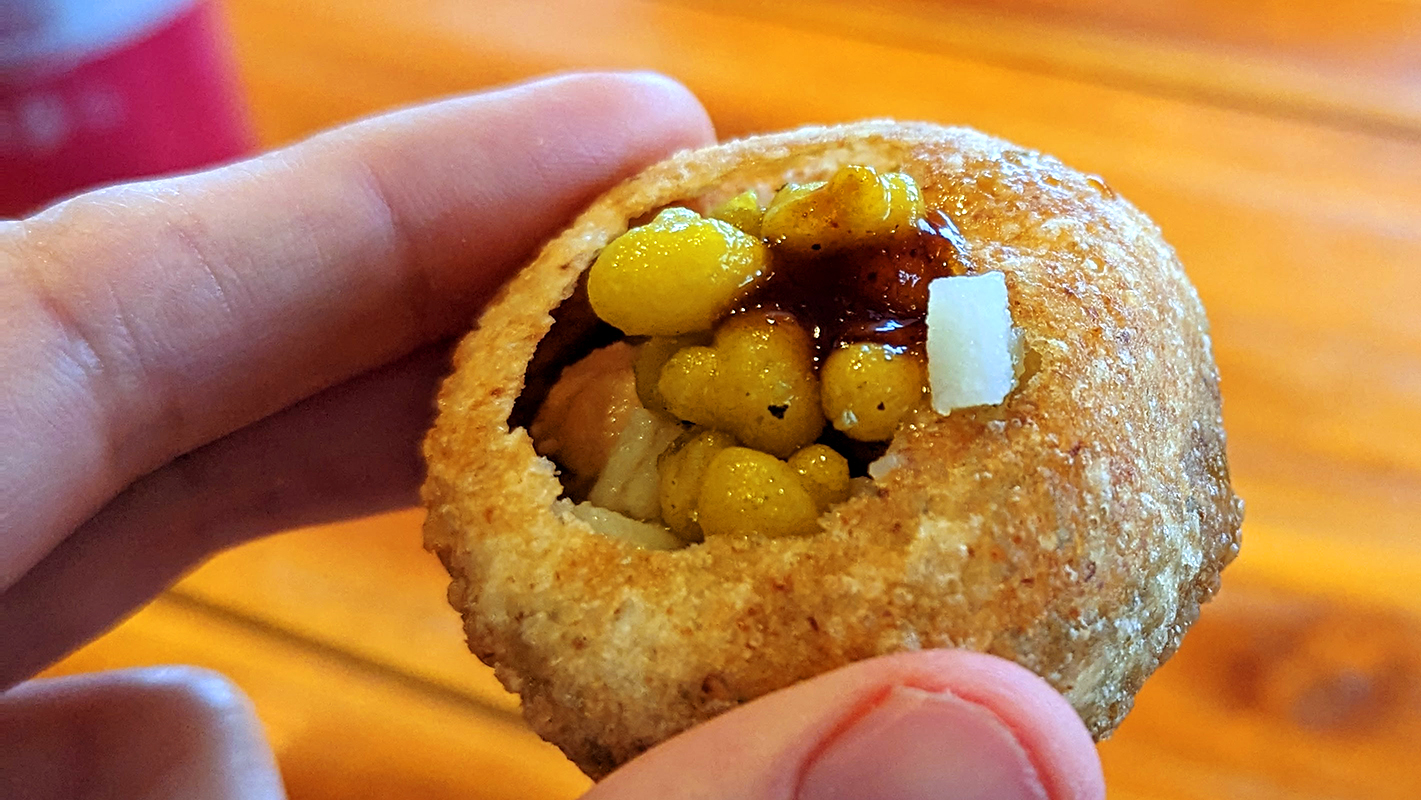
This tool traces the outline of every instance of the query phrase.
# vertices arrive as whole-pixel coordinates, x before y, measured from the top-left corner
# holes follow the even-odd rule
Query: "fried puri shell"
[[[512,280],[457,349],[427,442],[426,543],[453,576],[448,600],[463,615],[469,646],[521,700],[530,725],[596,778],[681,730],[781,687],[854,661],[897,651],[942,647],[971,648],[1011,659],[1037,672],[1066,696],[1098,739],[1119,725],[1144,679],[1172,653],[1238,549],[1242,506],[1229,484],[1217,375],[1204,311],[1180,264],[1151,221],[1098,178],[1077,173],[1052,158],[967,129],[878,121],[750,138],[675,156],[607,192]],[[898,430],[872,491],[829,509],[816,536],[770,540],[718,538],[677,551],[647,551],[599,534],[571,514],[554,464],[536,454],[514,404],[539,381],[529,363],[572,359],[590,327],[553,319],[569,317],[580,277],[608,242],[661,207],[678,204],[704,209],[751,188],[767,197],[787,181],[823,180],[845,163],[908,172],[961,229],[977,267],[1005,272],[1012,316],[1024,339],[1023,376],[1004,404],[938,416],[925,411]]]

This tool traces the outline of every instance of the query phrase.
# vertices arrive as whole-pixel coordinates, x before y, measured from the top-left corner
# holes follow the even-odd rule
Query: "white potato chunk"
[[[997,271],[974,276],[954,276],[935,279],[929,285],[926,350],[933,410],[945,416],[955,409],[1000,404],[1016,384],[1014,362],[1015,338],[1008,303],[1004,275]]]
[[[632,409],[599,477],[587,497],[595,505],[641,520],[656,519],[660,516],[658,457],[684,430],[676,421],[638,407]]]

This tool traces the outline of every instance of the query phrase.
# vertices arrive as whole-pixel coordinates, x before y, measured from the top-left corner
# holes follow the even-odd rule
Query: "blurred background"
[[[1421,120],[1421,5],[1415,0],[937,0],[754,2],[750,0],[228,0],[222,6],[167,2],[189,24],[186,57],[159,70],[187,76],[191,97],[169,106],[156,133],[67,143],[138,172],[186,167],[296,140],[320,129],[383,109],[561,70],[614,67],[661,69],[698,92],[724,136],[881,115],[975,125],[1101,175],[1158,221],[1193,276],[1212,318],[1236,488],[1248,501],[1243,553],[1177,656],[1145,686],[1135,711],[1102,750],[1112,798],[1412,798],[1421,796]],[[251,695],[269,731],[292,797],[572,798],[588,784],[556,751],[524,730],[513,700],[464,649],[457,618],[444,604],[445,574],[420,547],[420,512],[414,511],[288,533],[223,554],[121,626],[51,670],[54,674],[175,661],[205,665],[229,674]],[[24,183],[63,143],[36,155],[19,109],[42,79],[10,64],[0,87],[0,180],[12,205],[117,176],[95,168],[44,187]],[[17,39],[19,0],[0,0],[0,41]],[[121,157],[122,144],[142,141],[157,161]]]

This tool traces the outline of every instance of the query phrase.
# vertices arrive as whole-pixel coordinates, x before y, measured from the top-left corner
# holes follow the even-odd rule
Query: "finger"
[[[421,473],[417,442],[432,420],[434,386],[447,368],[447,347],[431,347],[390,366],[338,386],[198,450],[139,480],[64,541],[0,597],[0,688],[10,686],[54,662],[153,596],[211,553],[245,539],[316,522],[414,504]]]
[[[668,800],[676,798],[707,800],[848,800],[871,797],[877,800],[1103,800],[1103,776],[1091,738],[1071,706],[1043,680],[1013,662],[973,652],[940,650],[901,654],[857,663],[762,698],[659,745],[598,784],[583,800]]]
[[[0,796],[37,800],[113,797],[142,797],[157,800],[276,800],[285,796],[272,754],[249,702],[234,685],[218,674],[189,667],[157,667],[35,681],[0,695]]]
[[[530,251],[608,184],[677,148],[705,142],[711,134],[704,112],[684,89],[664,79],[642,75],[591,75],[559,78],[373,118],[255,160],[199,175],[101,190],[57,206],[0,237],[0,339],[21,344],[0,352],[0,453],[23,479],[0,482],[0,522],[20,535],[0,539],[0,586],[6,586],[127,483],[176,456],[468,324],[477,306]]]

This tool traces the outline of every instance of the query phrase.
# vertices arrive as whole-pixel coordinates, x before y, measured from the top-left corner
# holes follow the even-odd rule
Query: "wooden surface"
[[[1243,553],[1178,655],[1146,687],[1132,716],[1101,749],[1113,798],[1408,798],[1421,796],[1421,307],[1421,6],[1412,0],[1358,2],[1061,0],[764,4],[750,0],[595,1],[449,0],[229,0],[228,9],[256,116],[266,141],[274,145],[379,109],[555,70],[642,66],[674,74],[700,93],[724,135],[875,115],[968,123],[1057,155],[1076,167],[1101,174],[1160,223],[1197,283],[1213,321],[1236,486],[1248,503]],[[218,557],[148,609],[56,668],[59,672],[176,661],[209,665],[232,675],[253,697],[270,730],[293,797],[572,797],[587,784],[559,755],[520,729],[514,702],[463,648],[437,563],[419,549],[418,511],[280,535]]]

